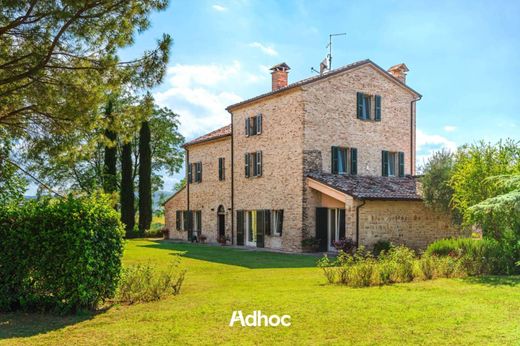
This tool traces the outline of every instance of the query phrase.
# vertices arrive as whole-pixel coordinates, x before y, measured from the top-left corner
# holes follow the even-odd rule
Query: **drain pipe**
[[[359,247],[359,209],[366,204],[366,201],[364,200],[362,200],[363,203],[358,205],[356,208],[356,247]]]

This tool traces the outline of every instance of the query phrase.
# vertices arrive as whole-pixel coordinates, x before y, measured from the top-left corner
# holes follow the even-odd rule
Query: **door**
[[[257,243],[257,212],[255,211],[249,211],[245,213],[246,219],[245,225],[246,224],[247,225],[246,230],[247,230],[246,239],[246,245],[256,247]]]
[[[240,211],[237,211],[237,238],[237,245],[244,245],[244,243],[245,217],[246,213],[242,210],[238,210]]]
[[[318,251],[327,251],[327,238],[328,219],[327,221],[328,213],[328,208],[316,208],[316,239],[319,239],[319,246]]]
[[[328,234],[327,249],[329,251],[335,251],[334,242],[338,240],[339,240],[339,214],[338,209],[328,209],[328,225],[327,236]]]
[[[224,237],[225,237],[225,209],[221,204],[218,208],[217,214],[217,218],[218,236],[219,238]]]

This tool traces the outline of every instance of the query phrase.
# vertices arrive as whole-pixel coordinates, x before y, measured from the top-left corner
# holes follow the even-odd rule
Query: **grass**
[[[498,344],[503,345],[520,344],[520,277],[492,277],[461,279],[446,279],[359,289],[327,284],[320,270],[315,267],[316,258],[310,256],[267,253],[201,245],[183,244],[149,240],[133,240],[128,242],[124,259],[125,263],[149,262],[159,266],[166,266],[174,253],[183,253],[183,264],[189,269],[181,295],[157,302],[127,306],[115,306],[99,313],[65,317],[16,313],[0,315],[0,345],[50,344],[75,345],[89,344],[128,345],[282,344],[300,345],[371,344]],[[228,324],[233,310],[242,310],[245,314],[260,309],[264,314],[292,315],[292,327],[230,328]]]

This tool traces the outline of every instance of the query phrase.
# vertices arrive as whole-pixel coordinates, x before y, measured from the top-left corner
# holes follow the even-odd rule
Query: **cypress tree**
[[[106,129],[105,132],[105,136],[108,140],[112,142],[111,145],[105,145],[104,156],[103,179],[103,188],[105,193],[114,193],[117,189],[117,145],[116,147],[117,134],[113,131]],[[111,100],[110,100],[107,105],[105,113],[110,123],[112,122],[112,114],[113,104]]]
[[[121,221],[125,224],[126,234],[127,238],[132,236],[135,223],[135,208],[134,204],[135,200],[134,191],[133,170],[132,155],[132,146],[131,142],[123,144],[121,158],[121,190],[120,194],[121,214]]]
[[[151,164],[151,147],[150,143],[151,139],[150,129],[148,120],[141,123],[139,142],[139,221],[139,230],[142,235],[145,230],[149,229],[152,221],[152,196],[151,175],[152,171]]]

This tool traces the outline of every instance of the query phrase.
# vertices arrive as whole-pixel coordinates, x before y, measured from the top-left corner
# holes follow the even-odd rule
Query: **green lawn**
[[[188,270],[185,284],[180,295],[159,302],[129,306],[117,306],[98,313],[71,317],[25,314],[0,315],[0,344],[32,344],[51,345],[112,344],[137,345],[148,344],[195,345],[212,344],[289,344],[293,345],[382,344],[485,344],[520,345],[520,277],[492,277],[472,279],[446,279],[389,286],[356,289],[326,284],[320,270],[315,267],[316,257],[247,251],[228,248],[144,240],[132,240],[128,244],[124,259],[125,263],[150,262],[158,266],[167,266],[173,254],[183,252],[183,262]],[[233,309],[249,313],[257,309],[267,314],[289,314],[292,318],[292,327],[228,327]]]

